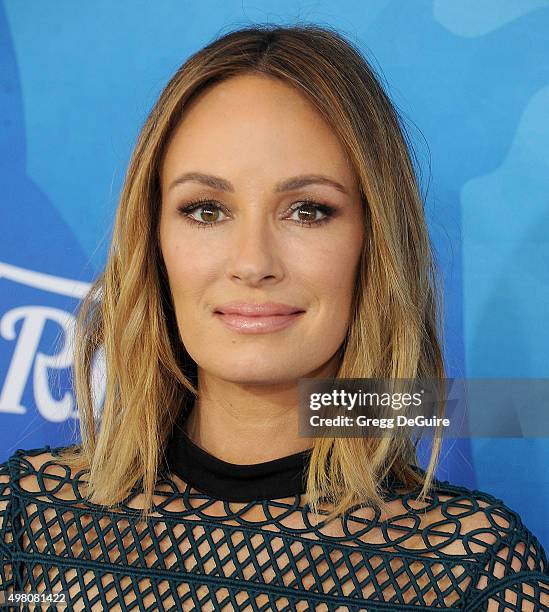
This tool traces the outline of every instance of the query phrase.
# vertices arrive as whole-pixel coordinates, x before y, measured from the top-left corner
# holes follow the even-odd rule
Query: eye
[[[316,202],[312,200],[304,200],[291,210],[291,216],[297,213],[298,217],[295,221],[301,225],[308,226],[316,226],[328,222],[334,214],[336,210],[334,207]],[[316,217],[319,212],[322,216],[319,218]]]
[[[220,206],[209,200],[197,200],[177,209],[189,222],[194,223],[201,227],[213,227],[219,222],[220,213],[225,214]],[[198,218],[192,215],[198,212]]]
[[[219,217],[226,214],[223,207],[210,200],[205,199],[203,200],[196,200],[178,208],[178,212],[189,222],[194,224],[200,228],[212,228],[226,220]],[[316,227],[328,222],[334,215],[337,209],[332,206],[319,203],[315,201],[306,199],[299,202],[290,209],[290,219],[300,225],[307,227]],[[297,214],[297,219],[293,216]]]

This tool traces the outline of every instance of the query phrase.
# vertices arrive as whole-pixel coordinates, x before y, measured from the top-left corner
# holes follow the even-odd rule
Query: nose
[[[275,282],[282,278],[283,272],[281,246],[277,239],[276,232],[269,220],[264,213],[256,211],[256,214],[245,216],[235,223],[235,229],[230,238],[231,243],[228,247],[227,271],[232,280],[238,281],[252,285],[256,285],[266,281]]]

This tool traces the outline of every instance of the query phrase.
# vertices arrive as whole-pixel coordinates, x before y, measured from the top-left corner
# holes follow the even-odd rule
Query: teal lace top
[[[488,494],[438,482],[427,502],[417,502],[415,492],[404,492],[393,479],[387,482],[388,518],[366,504],[353,507],[341,518],[316,523],[302,497],[307,451],[265,463],[242,466],[229,464],[206,453],[181,432],[174,434],[156,487],[154,513],[148,523],[137,520],[141,492],[138,486],[120,506],[111,510],[85,500],[80,491],[81,474],[72,474],[58,460],[58,447],[16,451],[0,468],[0,588],[7,592],[66,592],[67,610],[131,610],[316,611],[527,610],[549,610],[549,571],[545,551],[516,513]],[[42,610],[64,609],[43,605]]]

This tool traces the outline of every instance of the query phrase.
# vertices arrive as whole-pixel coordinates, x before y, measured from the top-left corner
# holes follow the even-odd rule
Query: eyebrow
[[[297,190],[306,186],[314,184],[328,185],[345,194],[348,195],[347,189],[340,183],[324,175],[316,174],[307,174],[293,177],[279,182],[275,185],[274,192],[279,193]],[[187,182],[193,182],[203,184],[217,190],[231,192],[235,191],[234,186],[228,181],[220,177],[199,172],[187,172],[176,178],[170,185],[168,190]]]

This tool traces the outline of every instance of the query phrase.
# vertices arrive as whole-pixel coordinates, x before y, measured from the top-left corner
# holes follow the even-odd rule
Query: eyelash
[[[200,198],[192,201],[185,205],[178,208],[178,212],[189,222],[194,224],[201,228],[211,228],[223,222],[216,222],[210,223],[198,221],[190,216],[191,213],[201,208],[206,204],[210,204],[213,209],[224,210],[213,201],[207,198]],[[324,217],[315,221],[306,221],[298,220],[294,222],[306,227],[320,226],[329,221],[336,211],[335,207],[320,203],[312,199],[304,198],[299,201],[300,206],[296,207],[290,211],[291,215],[305,204],[309,204],[313,206],[319,211],[325,215]]]

